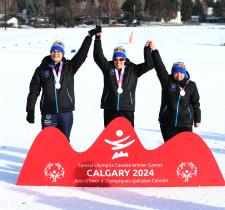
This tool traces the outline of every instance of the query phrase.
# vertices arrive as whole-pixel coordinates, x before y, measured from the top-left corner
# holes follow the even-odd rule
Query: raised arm
[[[151,48],[147,45],[145,45],[144,50],[144,58],[145,62],[140,64],[136,65],[135,69],[136,73],[138,76],[139,77],[143,74],[152,69],[153,69],[154,65],[154,64],[151,54]]]
[[[97,33],[95,39],[94,48],[93,57],[94,55],[94,60],[99,67],[102,70],[103,74],[108,68],[108,61],[105,57],[103,51],[101,41],[101,33]]]
[[[75,74],[80,67],[84,62],[85,61],[91,44],[92,40],[92,39],[91,35],[87,35],[84,40],[80,48],[76,54],[75,54],[71,60],[72,70],[73,68],[73,73]]]
[[[157,50],[152,41],[151,41],[148,43],[152,51],[152,56],[154,64],[155,69],[157,73],[157,75],[160,81],[162,87],[165,87],[168,81],[169,77],[169,75],[162,60],[158,50]]]

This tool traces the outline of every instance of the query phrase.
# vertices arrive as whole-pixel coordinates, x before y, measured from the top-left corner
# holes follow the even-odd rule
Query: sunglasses
[[[121,62],[126,60],[123,58],[114,58],[116,59],[112,59],[116,62],[121,61]]]

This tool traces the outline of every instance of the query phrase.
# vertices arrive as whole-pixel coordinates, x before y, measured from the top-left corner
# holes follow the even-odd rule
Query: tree
[[[219,0],[214,4],[213,9],[214,16],[223,17],[221,18],[225,20],[225,0]]]
[[[110,20],[113,16],[114,18],[117,13],[118,13],[119,9],[119,0],[109,0],[107,1],[102,1],[102,9],[104,13],[106,13]]]
[[[9,14],[16,15],[18,8],[16,0],[11,0],[9,1],[8,2],[8,8],[9,6],[8,10]]]
[[[29,17],[40,18],[40,17],[44,17],[46,13],[46,9],[45,2],[46,4],[45,0],[27,0],[28,13]]]
[[[150,0],[145,0],[145,4],[144,9],[146,13],[152,17],[158,18],[161,19],[160,14],[160,1],[158,0],[154,0],[148,1]]]
[[[27,0],[17,0],[17,2],[18,10],[21,11],[24,9],[26,9],[27,4],[26,6],[26,4]]]
[[[72,10],[73,9],[75,5],[72,5],[70,4],[75,2],[73,0],[73,2],[69,0],[47,0],[47,4],[46,2],[47,8],[47,15],[49,18],[49,22],[52,24],[60,25],[68,27],[70,27],[74,25],[74,16],[75,16]],[[55,22],[56,20],[56,24]]]
[[[182,0],[181,3],[181,11],[182,21],[186,22],[191,20],[191,17],[193,9],[193,4],[192,0]]]
[[[83,23],[94,23],[96,21],[97,23],[98,15],[98,10],[97,3],[100,1],[98,0],[73,0],[71,1],[75,1],[76,4],[74,8],[76,9],[73,12],[73,14],[76,20],[76,23],[80,24]],[[99,0],[102,1],[104,0]]]
[[[156,19],[160,20],[163,18],[164,20],[168,20],[173,19],[176,17],[176,13],[178,8],[178,0],[154,0],[148,1],[150,0],[145,0],[145,12],[151,16],[153,16],[155,20]]]
[[[18,8],[16,0],[6,0],[6,6],[7,14],[14,15],[17,13]],[[0,13],[4,13],[5,11],[4,12],[5,8],[5,0],[0,0]]]
[[[209,7],[213,7],[214,3],[214,0],[205,0],[207,6]]]
[[[202,1],[198,0],[196,0],[194,5],[193,8],[192,15],[199,16],[200,18],[201,21],[204,17],[204,10]]]
[[[134,19],[137,19],[141,17],[142,5],[142,4],[140,0],[127,0],[123,3],[122,7],[122,9],[125,13],[125,15],[124,16],[126,20],[128,20],[129,23],[132,23]]]
[[[168,20],[176,18],[176,14],[178,9],[178,0],[161,0],[161,9],[162,7],[161,16],[162,18],[167,21]]]

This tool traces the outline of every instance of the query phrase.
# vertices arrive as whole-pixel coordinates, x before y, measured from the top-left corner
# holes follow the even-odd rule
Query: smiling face
[[[174,79],[178,81],[180,81],[184,79],[185,78],[185,74],[180,72],[175,72],[172,74]]]
[[[51,57],[55,64],[60,62],[62,60],[63,56],[62,52],[58,51],[52,51],[51,53]]]
[[[122,57],[117,57],[113,59],[115,68],[118,70],[123,68],[125,64],[126,60]]]

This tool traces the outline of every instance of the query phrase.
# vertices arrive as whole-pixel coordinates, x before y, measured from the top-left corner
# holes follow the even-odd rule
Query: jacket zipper
[[[117,94],[117,111],[119,111],[120,101],[120,95],[122,94]]]
[[[178,118],[179,114],[178,113],[179,109],[180,97],[182,96],[179,95],[177,104],[176,113],[175,126],[176,128],[177,126]]]
[[[54,78],[54,92],[55,96],[56,110],[57,115],[59,113],[58,102],[58,98],[57,91],[55,86],[55,82],[56,82]]]

